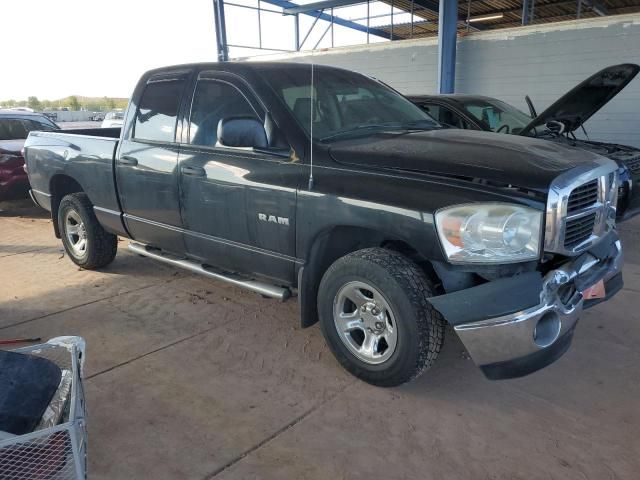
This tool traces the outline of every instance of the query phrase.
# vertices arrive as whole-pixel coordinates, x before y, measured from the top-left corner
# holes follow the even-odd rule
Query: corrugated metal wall
[[[540,112],[556,99],[591,74],[606,66],[622,62],[640,63],[640,15],[625,15],[503,30],[495,32],[480,32],[458,39],[456,91],[460,93],[473,93],[497,97],[527,111],[523,95],[529,95]],[[437,63],[437,39],[421,39],[343,48],[313,53],[313,60],[318,63],[340,66],[375,76],[405,94],[436,93]],[[585,125],[592,139],[640,146],[640,75]],[[308,55],[296,54],[277,58],[308,62],[312,58]]]

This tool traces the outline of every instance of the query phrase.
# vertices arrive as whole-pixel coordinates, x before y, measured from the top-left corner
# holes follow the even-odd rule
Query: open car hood
[[[548,108],[529,123],[518,135],[527,136],[533,128],[544,125],[550,121],[559,121],[565,125],[565,131],[571,132],[577,129],[621,91],[640,71],[640,66],[633,64],[621,64],[608,67],[599,71],[579,84],[555,102]]]

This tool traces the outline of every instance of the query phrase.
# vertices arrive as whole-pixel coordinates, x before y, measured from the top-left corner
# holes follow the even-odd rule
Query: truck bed
[[[81,135],[87,136],[111,138],[120,139],[121,128],[117,127],[113,128],[98,128],[76,129],[62,130],[62,133],[66,134]]]
[[[65,182],[74,182],[80,185],[82,190],[88,195],[98,216],[108,215],[110,219],[105,222],[119,221],[120,210],[114,178],[114,156],[119,142],[120,128],[101,128],[48,132],[30,132],[25,144],[26,153],[25,159],[30,178],[32,192],[37,203],[47,210],[52,210],[51,198],[57,189],[64,188]],[[53,205],[53,211],[57,206]]]

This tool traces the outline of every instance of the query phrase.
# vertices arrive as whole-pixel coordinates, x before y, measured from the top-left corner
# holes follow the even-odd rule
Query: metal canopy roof
[[[640,0],[602,0],[598,1],[584,0],[524,0],[470,0],[459,0],[458,4],[459,22],[458,31],[491,30],[514,27],[526,24],[542,24],[583,18],[640,12]],[[393,30],[393,39],[403,39],[436,36],[438,28],[438,1],[413,0],[379,0],[385,3],[409,12],[413,6],[416,19],[413,23],[403,23],[382,25],[377,28],[390,34]],[[524,4],[529,4],[529,13],[533,13],[528,20],[523,21]],[[482,17],[496,16],[482,21]],[[473,20],[467,24],[467,19]]]
[[[256,55],[256,50],[270,52],[305,50],[392,40],[437,36],[440,21],[439,14],[441,3],[450,11],[451,28],[462,34],[469,32],[498,29],[530,24],[541,24],[583,18],[640,12],[640,0],[456,0],[363,0],[213,0],[216,17],[216,33],[224,32],[224,38],[218,37],[220,60],[228,58],[229,47],[234,50],[234,56]],[[231,10],[237,15],[231,19],[232,28],[225,28],[225,16],[231,16]],[[281,40],[287,35],[289,40],[274,47],[276,39]],[[345,42],[340,42],[340,36],[350,38]]]

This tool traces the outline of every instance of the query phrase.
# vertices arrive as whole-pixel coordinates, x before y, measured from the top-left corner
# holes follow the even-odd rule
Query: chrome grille
[[[596,220],[596,214],[595,212],[585,216],[567,221],[566,226],[564,244],[567,249],[572,249],[590,238],[593,232]]]
[[[598,179],[595,179],[574,189],[569,196],[567,207],[567,213],[570,215],[592,205],[598,201]]]
[[[570,256],[575,256],[597,244],[615,225],[617,190],[617,164],[605,157],[588,161],[561,174],[551,183],[547,203],[545,226],[545,251]]]

